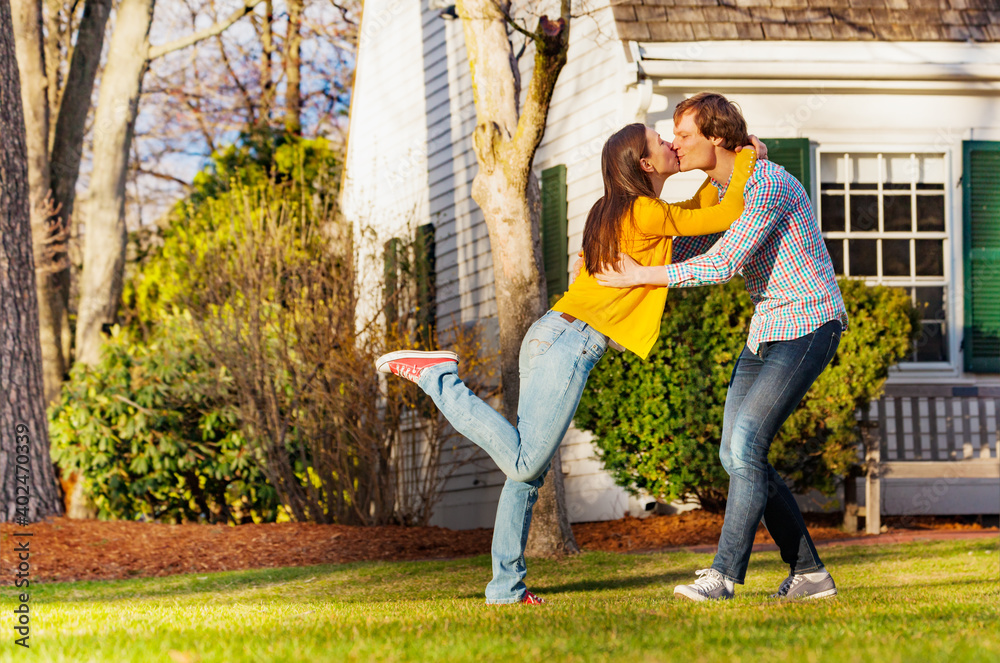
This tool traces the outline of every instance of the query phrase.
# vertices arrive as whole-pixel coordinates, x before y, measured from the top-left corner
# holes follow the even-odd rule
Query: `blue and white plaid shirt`
[[[814,331],[829,321],[838,320],[847,328],[847,315],[830,256],[823,241],[810,199],[801,184],[783,168],[769,161],[758,161],[745,189],[745,211],[725,234],[674,238],[672,264],[665,266],[670,287],[693,287],[727,282],[738,273],[744,276],[746,287],[755,305],[747,343],[749,349],[758,354],[760,343],[798,338]],[[713,180],[721,199],[725,187]],[[722,237],[711,253],[704,253]]]

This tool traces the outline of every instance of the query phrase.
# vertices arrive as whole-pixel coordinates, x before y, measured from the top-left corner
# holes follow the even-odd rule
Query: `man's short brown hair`
[[[736,103],[730,101],[720,94],[709,92],[701,92],[677,104],[673,116],[675,125],[686,112],[693,111],[694,122],[704,136],[708,138],[722,138],[722,148],[733,150],[737,147],[750,144],[746,121]]]

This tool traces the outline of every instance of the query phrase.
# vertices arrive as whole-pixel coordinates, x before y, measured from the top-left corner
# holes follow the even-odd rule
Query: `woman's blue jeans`
[[[735,583],[744,582],[756,530],[761,519],[780,550],[781,556],[794,573],[813,572],[823,567],[796,502],[784,482],[767,460],[773,438],[836,353],[843,327],[839,321],[830,321],[808,335],[793,340],[762,343],[757,354],[745,347],[734,368],[726,400],[720,458],[730,480],[726,512],[718,549],[712,568]]]
[[[569,322],[557,312],[549,311],[529,328],[521,345],[519,357],[520,388],[516,428],[494,409],[471,392],[458,377],[456,366],[451,362],[424,370],[418,384],[430,397],[455,429],[487,452],[507,477],[499,501],[492,545],[493,579],[486,588],[486,603],[514,603],[521,600],[527,590],[523,581],[526,574],[524,555],[531,519],[532,509],[550,463],[572,420],[590,372],[607,350],[607,338],[580,320]]]

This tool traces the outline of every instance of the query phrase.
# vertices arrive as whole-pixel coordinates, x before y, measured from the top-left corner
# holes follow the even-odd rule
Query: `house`
[[[550,293],[565,289],[570,258],[579,250],[586,213],[602,192],[598,158],[605,138],[627,122],[642,121],[671,137],[673,108],[684,97],[708,88],[739,102],[753,132],[767,141],[771,157],[800,179],[811,194],[826,242],[839,274],[905,288],[925,311],[922,338],[889,380],[899,394],[885,419],[883,452],[903,461],[921,458],[996,460],[1000,389],[1000,0],[591,0],[588,13],[573,20],[568,63],[558,81],[536,167],[543,186],[543,232],[547,237],[546,270]],[[436,313],[438,322],[480,320],[495,331],[490,244],[482,217],[469,193],[477,166],[470,142],[476,119],[461,22],[449,18],[448,2],[367,0],[363,16],[347,158],[343,211],[356,223],[373,222],[387,238],[416,224],[432,230],[436,267]],[[980,477],[885,479],[881,509],[887,514],[990,513],[1000,512],[1000,478]],[[586,434],[571,429],[562,447],[568,506],[572,521],[605,520],[644,509],[645,501],[629,498],[603,471]],[[452,475],[433,522],[454,527],[490,526],[503,477],[485,456]],[[690,172],[669,180],[662,197],[674,201],[688,197],[703,177]]]

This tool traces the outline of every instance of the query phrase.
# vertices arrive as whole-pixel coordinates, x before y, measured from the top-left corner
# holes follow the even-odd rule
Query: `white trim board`
[[[646,43],[638,45],[639,60],[632,64],[640,78],[654,79],[658,88],[700,88],[708,84],[725,89],[741,89],[752,84],[753,88],[789,91],[818,88],[832,91],[859,91],[878,90],[888,94],[920,91],[940,93],[1000,93],[1000,44],[976,44],[933,42],[874,42],[870,43],[739,41]]]
[[[741,63],[808,62],[824,63],[887,64],[989,65],[996,66],[1000,63],[1000,43],[918,42],[841,42],[730,40],[724,41],[651,43],[639,43],[638,50],[640,60],[671,60],[715,62],[731,66]]]

